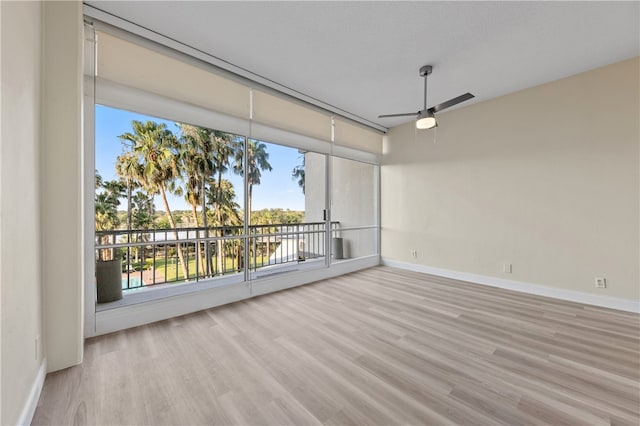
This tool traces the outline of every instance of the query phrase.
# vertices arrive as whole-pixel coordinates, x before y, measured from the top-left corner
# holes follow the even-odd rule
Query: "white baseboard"
[[[635,313],[640,313],[640,301],[595,294],[562,289],[515,281],[494,277],[462,272],[422,265],[382,258],[381,264],[402,269],[455,279],[473,283],[517,291],[525,293],[543,296],[580,303]]]
[[[17,425],[22,426],[29,426],[33,419],[43,386],[46,375],[47,367],[46,358],[43,358],[36,377],[32,386],[27,400],[21,412]]]

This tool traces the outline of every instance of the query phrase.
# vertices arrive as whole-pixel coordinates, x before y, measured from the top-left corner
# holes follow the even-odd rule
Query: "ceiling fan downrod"
[[[419,69],[420,76],[424,77],[424,103],[423,110],[427,110],[427,76],[431,74],[433,69],[434,68],[430,65],[426,65],[422,67]]]

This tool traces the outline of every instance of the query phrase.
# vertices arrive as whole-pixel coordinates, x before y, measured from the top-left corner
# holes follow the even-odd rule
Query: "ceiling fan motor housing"
[[[420,75],[421,76],[423,77],[431,74],[432,72],[433,67],[430,65],[424,65],[426,66],[422,66],[419,71]]]

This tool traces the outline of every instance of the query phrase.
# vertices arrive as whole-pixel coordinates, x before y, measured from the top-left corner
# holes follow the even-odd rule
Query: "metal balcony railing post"
[[[257,268],[257,258],[256,243],[257,237],[253,237],[255,238],[252,238],[253,244],[252,243],[253,257],[253,262],[254,270],[258,269]]]
[[[155,242],[156,240],[156,234],[154,230],[153,235],[153,254],[152,273],[152,281],[155,286],[156,282],[156,278],[155,274],[156,268],[156,255],[157,251]]]
[[[195,252],[195,263],[196,273],[195,278],[196,282],[198,282],[200,273],[199,269],[199,265],[200,239],[200,234],[199,230],[196,229],[196,240],[194,244]]]

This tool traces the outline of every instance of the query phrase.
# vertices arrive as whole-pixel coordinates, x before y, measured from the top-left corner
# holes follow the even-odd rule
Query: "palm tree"
[[[180,158],[181,162],[181,169],[183,173],[183,178],[185,182],[185,200],[191,205],[192,211],[192,217],[196,226],[201,222],[206,227],[206,208],[205,197],[201,196],[204,193],[206,184],[210,179],[213,169],[213,162],[211,156],[213,141],[213,132],[209,129],[182,123],[177,123],[181,130]],[[209,256],[202,256],[199,242],[196,251],[196,262],[200,262],[203,271],[207,270],[204,262],[204,258]],[[197,208],[202,204],[202,212],[203,216],[202,221],[198,220]],[[202,245],[206,248],[206,242]],[[208,275],[207,271],[204,275]]]
[[[123,194],[124,187],[122,183],[118,181],[104,181],[96,170],[95,177],[95,185],[96,189],[101,191],[95,193],[95,231],[104,231],[115,230],[120,224],[117,208],[120,204],[120,198]],[[98,253],[99,260],[109,260],[108,257],[114,258],[113,250],[100,250]],[[101,236],[101,243],[109,243],[109,236]]]
[[[271,171],[272,167],[268,161],[269,155],[266,149],[266,145],[259,141],[252,139],[248,139],[246,151],[247,153],[247,183],[248,189],[247,200],[247,204],[246,208],[249,215],[250,224],[258,224],[252,214],[252,204],[253,186],[261,184],[261,171]],[[235,168],[237,173],[244,177],[244,150],[238,150],[236,154],[236,161]]]
[[[152,197],[146,193],[138,190],[133,195],[131,199],[132,222],[131,226],[135,229],[153,229],[154,216],[155,210]]]
[[[95,194],[95,227],[96,231],[116,230],[120,223],[117,210],[117,207],[120,203],[119,198],[109,191],[103,191]]]
[[[230,185],[232,191],[233,185],[228,181],[223,179],[223,175],[230,169],[232,158],[236,157],[238,151],[241,147],[237,139],[233,135],[215,130],[211,130],[211,159],[212,161],[213,179],[209,181],[209,189],[213,194],[209,199],[213,206],[214,217],[213,224],[223,224],[225,221],[225,215],[229,205],[223,184],[225,181]],[[224,260],[223,249],[224,245],[222,240],[217,240],[217,266],[218,271],[223,271]],[[222,227],[217,230],[217,236],[221,238],[224,234]],[[232,198],[235,198],[235,191]]]
[[[235,201],[236,195],[233,184],[228,179],[223,179],[218,186],[218,181],[213,181],[214,185],[206,191],[207,202],[214,204],[218,203],[219,207],[209,214],[209,219],[215,227],[238,226],[242,224],[242,219],[240,215],[240,205]]]
[[[181,130],[182,135],[180,143],[180,163],[185,183],[185,199],[192,207],[192,212],[193,220],[198,223],[197,207],[201,205],[203,199],[202,195],[204,183],[208,180],[213,171],[213,161],[211,157],[212,147],[212,130],[187,124],[181,123],[177,123]]]
[[[103,180],[97,169],[95,169],[94,177],[95,181],[95,186],[94,184],[95,189],[101,188],[103,184]]]
[[[225,227],[236,226],[243,224],[239,213],[241,208],[235,200],[236,196],[232,183],[226,179],[222,179],[219,181],[214,181],[206,193],[207,201],[217,207],[212,211],[209,219],[214,226],[218,231],[216,236],[221,237],[225,236]],[[224,273],[225,259],[226,257],[224,252],[225,242],[220,238],[217,243],[217,267],[218,273]]]
[[[155,210],[153,201],[153,197],[143,191],[137,190],[130,198],[129,208],[130,212],[130,228],[138,231],[131,237],[131,241],[136,242],[145,242],[149,241],[149,233],[143,231],[146,230],[152,229],[154,224],[154,216]],[[141,247],[143,251],[143,255],[142,264],[144,264],[144,247],[136,246],[134,249],[135,262],[138,262],[138,257]]]
[[[251,218],[252,210],[252,194],[253,186],[261,184],[261,171],[271,171],[272,167],[268,161],[269,154],[266,150],[266,145],[262,142],[251,139],[249,139],[247,143],[247,167],[248,171],[247,175],[248,191],[248,201],[247,210]],[[244,157],[244,150],[238,150],[236,154],[236,165],[235,163],[236,172],[243,176],[244,176]],[[250,218],[250,224],[255,222]]]
[[[178,141],[175,135],[167,128],[166,124],[151,121],[141,122],[133,119],[132,124],[133,133],[128,132],[119,136],[122,142],[132,142],[130,150],[118,157],[116,167],[117,172],[123,179],[129,179],[139,185],[150,194],[160,194],[166,213],[174,234],[178,255],[184,278],[188,281],[187,267],[178,235],[176,224],[167,200],[167,192],[179,194],[180,190],[175,183],[180,176],[178,147]]]
[[[302,163],[294,167],[292,171],[292,180],[296,180],[301,189],[303,194],[305,193],[305,161],[306,157],[303,153],[302,157]]]

